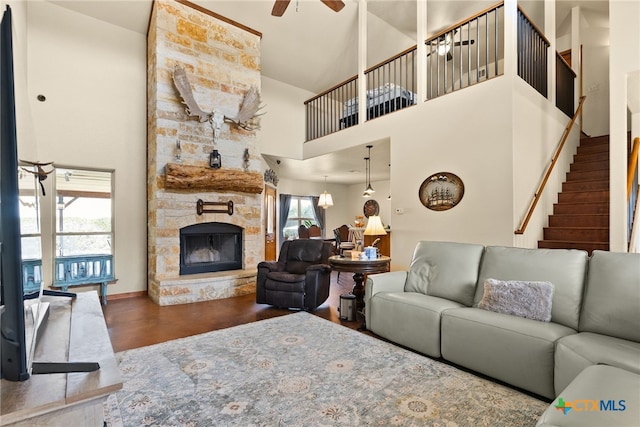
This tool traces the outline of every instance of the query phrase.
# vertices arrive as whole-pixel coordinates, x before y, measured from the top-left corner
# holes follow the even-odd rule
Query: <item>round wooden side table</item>
[[[329,258],[329,264],[333,270],[341,272],[353,272],[354,286],[352,292],[356,299],[356,311],[363,314],[364,304],[364,288],[363,283],[366,274],[372,274],[385,272],[389,271],[391,258],[387,256],[382,256],[372,259],[364,259],[345,257],[338,255]]]

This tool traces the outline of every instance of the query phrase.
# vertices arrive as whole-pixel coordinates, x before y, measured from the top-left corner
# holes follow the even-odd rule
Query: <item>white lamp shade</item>
[[[331,194],[325,191],[324,193],[320,194],[319,198],[318,205],[319,206],[325,209],[326,209],[331,206],[333,206],[333,202]]]
[[[380,217],[376,215],[370,215],[368,219],[367,225],[364,232],[364,235],[387,235],[386,231],[383,226]]]

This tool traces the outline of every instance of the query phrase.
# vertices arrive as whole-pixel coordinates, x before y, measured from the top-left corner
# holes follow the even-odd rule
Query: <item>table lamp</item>
[[[368,219],[367,225],[364,232],[364,235],[378,236],[387,234],[382,224],[380,217],[376,215],[370,215]],[[376,241],[375,240],[368,252],[366,247],[365,252],[368,258],[375,258],[377,255],[377,248],[375,248]]]
[[[381,235],[385,235],[387,234],[382,224],[380,217],[376,215],[370,215],[368,219],[367,225],[364,232],[364,235],[373,235],[377,236]]]

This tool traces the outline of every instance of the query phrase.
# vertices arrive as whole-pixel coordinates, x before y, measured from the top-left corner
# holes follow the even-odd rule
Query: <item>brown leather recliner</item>
[[[296,308],[313,311],[329,297],[331,267],[327,263],[332,251],[332,244],[323,240],[305,239],[298,239],[283,242],[278,261],[263,261],[258,264],[258,268],[256,288],[256,303],[267,304],[283,308]]]

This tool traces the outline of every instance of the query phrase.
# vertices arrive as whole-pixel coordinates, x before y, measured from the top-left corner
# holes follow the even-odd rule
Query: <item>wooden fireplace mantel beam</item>
[[[262,193],[264,184],[262,175],[257,172],[246,172],[241,170],[231,169],[212,169],[207,167],[193,166],[171,163],[166,164],[165,189],[194,190],[202,190],[231,191],[256,194]]]

